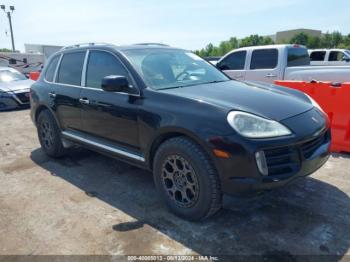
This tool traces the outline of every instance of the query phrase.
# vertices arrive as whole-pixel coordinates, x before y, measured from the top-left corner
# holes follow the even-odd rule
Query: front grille
[[[299,165],[299,160],[297,151],[295,148],[287,146],[288,147],[284,147],[266,150],[264,151],[266,159],[266,161],[268,169],[268,175],[270,176],[281,175],[285,175],[290,173],[294,171]]]
[[[316,138],[301,145],[301,150],[304,157],[305,158],[307,159],[311,157],[314,152],[324,143],[327,138],[327,133],[324,134]]]
[[[22,102],[20,103],[29,103],[29,92],[25,92],[23,93],[16,93],[17,98]]]
[[[300,165],[301,157],[304,159],[309,159],[320,146],[330,141],[330,131],[324,133],[313,139],[298,145],[292,146],[288,146],[270,149],[264,150],[267,165],[268,169],[268,176],[274,176],[287,175],[293,173],[299,169]]]

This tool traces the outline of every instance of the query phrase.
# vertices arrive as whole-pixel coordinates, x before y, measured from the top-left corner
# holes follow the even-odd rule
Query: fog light
[[[259,151],[255,153],[256,160],[257,164],[259,170],[262,175],[267,176],[268,174],[268,169],[265,156],[264,151]]]

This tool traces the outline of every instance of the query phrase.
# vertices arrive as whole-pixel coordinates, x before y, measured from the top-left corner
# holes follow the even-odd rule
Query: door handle
[[[56,97],[56,94],[51,92],[48,93],[49,97],[54,98]]]
[[[80,98],[79,101],[81,104],[90,104],[90,101],[88,99],[84,98]]]
[[[234,75],[235,78],[240,78],[244,76],[241,74],[237,74],[239,75]]]
[[[267,77],[276,77],[278,76],[270,73],[265,76]]]

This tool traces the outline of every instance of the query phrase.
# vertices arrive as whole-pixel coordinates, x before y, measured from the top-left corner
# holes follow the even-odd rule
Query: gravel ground
[[[263,195],[249,198],[225,198],[225,208],[212,218],[200,223],[192,223],[181,220],[167,211],[155,191],[151,173],[84,149],[74,149],[66,157],[59,160],[51,159],[44,155],[39,146],[35,128],[30,120],[28,110],[0,113],[0,255],[69,255],[73,254],[90,255],[185,255],[189,254],[210,255],[262,255],[266,258],[288,257],[292,260],[298,255],[337,255],[336,259],[349,260],[350,234],[350,156],[337,154],[332,156],[325,166],[310,177],[299,181],[291,185]]]

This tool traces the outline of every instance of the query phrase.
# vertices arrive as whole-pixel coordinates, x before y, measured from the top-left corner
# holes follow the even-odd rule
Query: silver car
[[[6,110],[27,107],[29,106],[29,97],[30,87],[34,82],[33,80],[27,79],[25,75],[14,69],[9,67],[0,67],[0,110]]]

